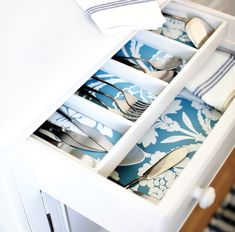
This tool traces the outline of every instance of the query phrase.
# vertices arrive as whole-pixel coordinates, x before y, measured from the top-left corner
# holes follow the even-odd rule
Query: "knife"
[[[134,184],[144,179],[146,180],[154,178],[158,176],[164,172],[168,170],[177,164],[185,158],[189,152],[189,149],[185,147],[180,147],[182,148],[177,148],[172,151],[171,151],[164,157],[159,161],[157,162],[147,170],[143,173],[143,175],[135,179],[125,186],[123,187],[128,188],[129,188]]]
[[[48,121],[47,121],[39,128],[39,132],[46,135],[55,140],[56,139],[69,145],[75,148],[91,151],[98,152],[104,152],[107,150],[105,150],[100,146],[88,137],[74,132],[70,130],[68,130],[52,123]]]
[[[84,133],[91,139],[94,141],[107,151],[107,152],[110,151],[113,146],[113,144],[101,133],[95,129],[83,124],[69,116],[64,112],[60,109],[58,109],[57,112],[59,113],[71,122],[79,129]],[[131,151],[128,154],[122,161],[119,165],[122,166],[126,166],[133,165],[139,163],[143,161],[145,157],[144,153],[136,144]]]
[[[92,167],[94,167],[97,165],[98,161],[89,155],[86,154],[81,152],[81,151],[63,142],[56,139],[55,138],[54,134],[50,133],[52,132],[47,131],[44,129],[39,129],[33,133],[35,134],[35,135],[49,142],[59,148],[77,158],[84,161],[87,164]]]
[[[89,137],[88,138],[92,140],[106,151],[108,152],[113,146],[113,144],[103,135],[95,129],[81,123],[75,119],[68,115],[60,109],[59,109],[56,111],[72,123],[85,134]]]

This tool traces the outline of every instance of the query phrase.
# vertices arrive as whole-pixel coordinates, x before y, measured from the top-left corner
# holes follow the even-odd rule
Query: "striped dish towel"
[[[202,67],[200,71],[186,87],[195,95],[200,98],[209,105],[210,105],[222,112],[225,111],[228,106],[235,97],[235,56],[231,54],[221,51],[217,50],[211,57],[206,64]]]
[[[162,25],[165,21],[165,19],[162,15],[156,0],[120,0],[116,1],[112,0],[76,0],[77,2],[90,17],[98,27],[102,33],[107,34],[124,30],[137,30],[152,29],[156,29]]]

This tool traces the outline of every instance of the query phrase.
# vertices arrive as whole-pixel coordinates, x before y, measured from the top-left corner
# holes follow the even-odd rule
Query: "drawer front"
[[[185,86],[223,40],[227,27],[227,22],[215,17],[213,23],[218,24],[215,32],[200,50],[188,48],[173,41],[154,34],[150,32],[141,32],[134,37],[158,49],[159,43],[163,46],[165,51],[173,51],[175,55],[183,56],[189,60],[187,64],[174,80],[169,84],[154,80],[148,80],[149,76],[118,64],[110,60],[103,68],[126,77],[136,76],[135,83],[141,83],[145,77],[144,88],[154,91],[159,94],[154,101],[135,123],[123,119],[95,107],[88,111],[82,101],[80,101],[79,109],[100,122],[113,128],[124,134],[111,150],[99,163],[94,169],[86,165],[76,158],[38,138],[33,136],[24,141],[19,148],[19,152],[26,152],[32,161],[41,190],[45,192],[98,224],[111,231],[174,231],[179,228],[198,201],[193,194],[198,187],[204,188],[209,184],[228,155],[235,142],[235,118],[230,116],[235,114],[235,103],[233,102],[185,169],[161,201],[153,203],[125,189],[106,178],[110,175],[126,155],[148,130],[175,97]],[[178,10],[182,7],[186,12],[190,5],[176,0],[169,8],[170,11]],[[190,11],[204,15],[208,13],[205,9],[197,5]],[[72,108],[76,107],[76,98],[70,98],[67,102]],[[164,45],[164,40],[170,47]]]

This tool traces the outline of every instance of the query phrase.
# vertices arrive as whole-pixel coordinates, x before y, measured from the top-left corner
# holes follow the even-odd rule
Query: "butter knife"
[[[157,162],[146,171],[143,174],[143,175],[135,179],[125,186],[125,188],[129,188],[130,187],[134,184],[144,179],[146,180],[154,178],[173,167],[185,158],[189,152],[189,149],[185,147],[180,147],[182,148],[177,148],[172,151],[171,151],[164,157],[159,161]]]

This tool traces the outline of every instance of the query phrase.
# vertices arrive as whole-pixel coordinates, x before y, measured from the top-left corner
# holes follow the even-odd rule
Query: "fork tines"
[[[134,110],[138,110],[142,111],[146,110],[150,103],[147,103],[140,100],[133,95],[127,92],[126,92],[120,88],[114,85],[109,82],[102,79],[96,76],[92,76],[92,78],[96,80],[104,83],[114,88],[120,92],[121,93],[122,93],[127,104]]]
[[[117,99],[110,95],[99,90],[94,89],[88,86],[84,85],[81,89],[83,93],[87,94],[90,97],[103,104],[100,104],[105,107],[107,109],[116,113],[120,114],[120,111],[123,117],[131,121],[135,121],[139,118],[146,108],[140,108],[136,109],[134,106],[130,106],[127,102],[119,99]],[[94,94],[91,92],[100,94],[112,100],[116,105],[119,110],[118,112],[116,109],[111,108],[103,101]]]

